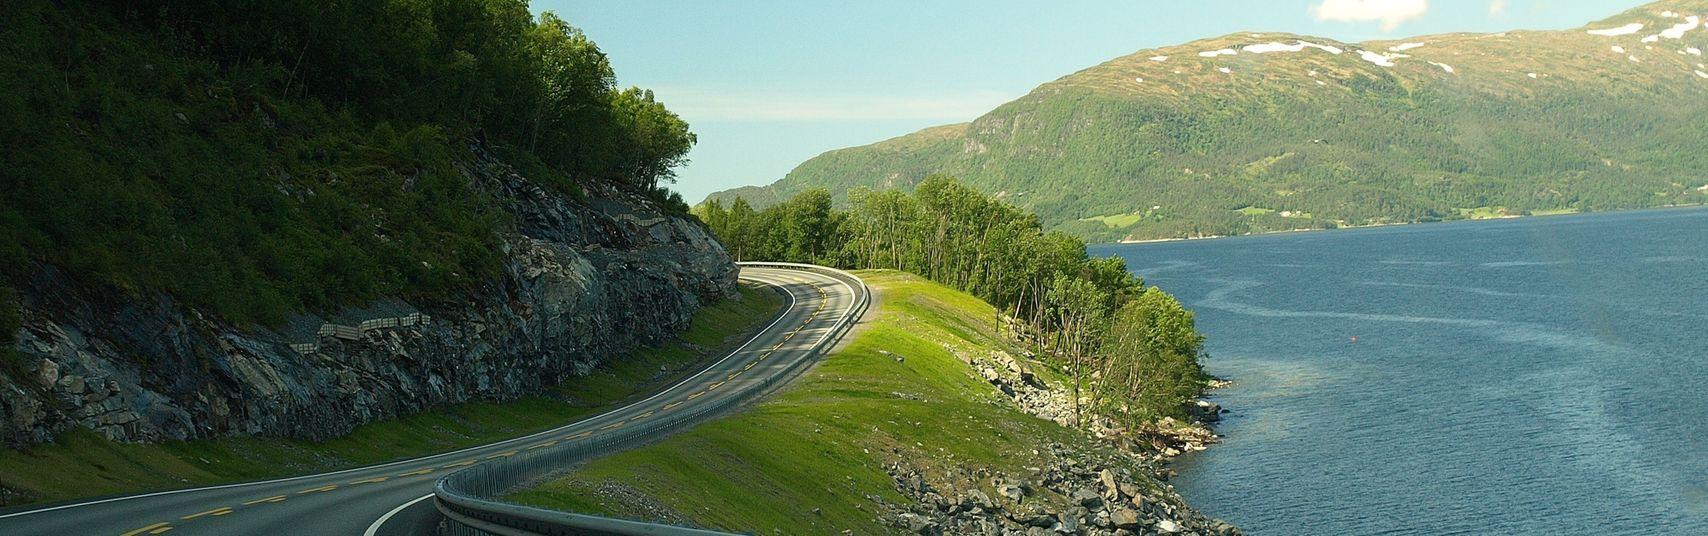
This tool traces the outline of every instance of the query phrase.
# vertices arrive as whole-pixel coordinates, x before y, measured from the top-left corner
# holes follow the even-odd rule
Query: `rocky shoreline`
[[[917,470],[896,462],[887,467],[899,491],[914,501],[910,506],[895,506],[887,518],[891,525],[906,532],[926,536],[950,534],[1045,536],[1079,534],[1097,536],[1134,535],[1200,535],[1231,536],[1241,534],[1235,526],[1197,513],[1166,481],[1173,473],[1163,462],[1186,452],[1199,451],[1220,440],[1208,426],[1225,410],[1202,399],[1191,408],[1195,421],[1181,424],[1169,418],[1155,428],[1132,433],[1105,419],[1093,419],[1080,428],[1107,448],[1078,448],[1054,443],[1049,446],[1052,463],[1045,467],[1029,468],[1027,474],[991,474],[987,469],[930,482]],[[1071,427],[1075,425],[1069,391],[1065,386],[1050,384],[1031,372],[1028,364],[1001,351],[986,355],[958,354],[979,376],[1026,413]],[[1226,386],[1220,381],[1211,388]]]

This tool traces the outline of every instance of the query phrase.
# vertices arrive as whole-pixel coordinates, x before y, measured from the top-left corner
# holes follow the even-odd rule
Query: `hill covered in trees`
[[[1708,202],[1708,67],[1707,0],[1669,0],[1646,5],[1575,30],[1450,34],[1358,43],[1279,33],[1241,33],[1130,54],[1055,80],[966,124],[938,127],[872,145],[836,150],[806,161],[773,185],[730,190],[711,196],[726,203],[742,196],[759,209],[813,188],[824,188],[840,203],[858,189],[913,188],[933,172],[958,176],[969,186],[1038,213],[1044,226],[1094,240],[1166,238],[1571,211],[1610,210]]]
[[[1165,417],[1184,417],[1185,405],[1203,392],[1209,379],[1201,367],[1203,336],[1196,331],[1192,313],[1171,296],[1131,274],[1120,257],[1089,257],[1084,241],[1060,232],[1042,230],[1037,216],[943,176],[931,176],[909,194],[894,189],[853,194],[847,210],[834,209],[828,191],[815,189],[757,211],[740,197],[727,207],[713,199],[695,210],[738,260],[760,259],[815,263],[853,269],[892,269],[910,272],[981,298],[1010,320],[1015,339],[1034,349],[1069,380],[1075,402],[1074,419],[1095,414],[1135,430]]]
[[[584,34],[549,13],[536,19],[525,0],[470,2],[419,0],[223,2],[18,0],[0,9],[0,138],[6,163],[0,171],[0,283],[15,283],[45,265],[121,295],[159,290],[236,322],[275,322],[291,311],[324,311],[385,296],[439,298],[496,276],[503,262],[498,230],[509,217],[467,175],[476,150],[495,155],[563,196],[580,196],[591,188],[649,197],[685,213],[681,200],[662,188],[695,139],[686,124],[641,89],[620,90],[606,56]],[[9,337],[17,325],[15,303],[0,305],[0,336]],[[0,300],[11,300],[7,284],[0,284]]]
[[[687,125],[644,89],[619,89],[608,57],[586,35],[549,13],[536,16],[525,0],[287,0],[260,2],[18,0],[0,5],[0,285],[0,446],[30,450],[72,432],[103,441],[154,442],[246,435],[324,441],[366,424],[469,401],[505,401],[538,394],[683,333],[698,309],[731,295],[739,272],[726,252],[666,186],[695,140]],[[0,481],[0,502],[21,496]]]

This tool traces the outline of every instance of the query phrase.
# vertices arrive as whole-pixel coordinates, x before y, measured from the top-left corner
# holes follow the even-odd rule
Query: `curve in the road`
[[[852,299],[848,308],[837,313],[826,312],[825,285],[814,284],[812,289],[822,298],[810,314],[772,346],[738,361],[727,375],[713,374],[715,382],[698,391],[666,400],[664,409],[703,396],[700,404],[641,421],[655,412],[650,411],[631,420],[639,423],[595,437],[446,476],[435,486],[435,507],[454,534],[573,534],[619,536],[709,536],[723,533],[660,524],[550,510],[508,502],[504,497],[512,488],[560,468],[685,429],[758,398],[781,385],[815,361],[815,354],[829,349],[829,342],[846,333],[870,303],[867,289],[857,276],[840,271],[812,265],[770,263],[765,266],[824,272],[835,278]],[[798,335],[806,343],[801,352],[766,361]],[[743,372],[764,364],[767,371],[743,377]],[[731,386],[711,392],[728,382]]]
[[[626,424],[682,405],[704,403],[726,382],[736,381],[729,373],[753,371],[750,378],[771,372],[769,367],[756,367],[742,357],[765,351],[798,357],[811,355],[813,347],[805,340],[790,341],[802,323],[819,309],[840,310],[853,307],[854,295],[828,276],[805,271],[743,267],[742,278],[780,288],[793,298],[775,320],[741,347],[695,375],[651,397],[569,425],[510,440],[430,456],[332,472],[245,483],[138,494],[0,514],[0,535],[29,536],[184,534],[365,534],[371,526],[377,534],[410,532],[402,519],[432,503],[423,499],[440,477],[467,467],[620,429]],[[701,394],[683,398],[665,396],[677,392]],[[818,287],[837,290],[819,295]],[[390,516],[385,523],[374,523],[383,516]]]

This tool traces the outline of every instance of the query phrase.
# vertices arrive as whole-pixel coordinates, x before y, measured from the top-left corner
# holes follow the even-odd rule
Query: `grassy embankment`
[[[634,507],[631,501],[609,499],[611,487],[626,487],[673,511],[665,515],[708,527],[762,534],[836,533],[847,529],[859,534],[892,532],[881,520],[882,503],[907,504],[885,467],[898,462],[920,469],[927,479],[981,486],[985,493],[996,496],[987,479],[965,478],[984,468],[999,474],[1023,474],[1048,462],[1050,442],[1096,449],[1083,434],[1019,411],[958,356],[1014,350],[995,333],[993,308],[974,297],[901,272],[871,270],[860,274],[880,296],[875,319],[842,350],[833,354],[779,395],[738,415],[714,421],[651,446],[592,461],[538,487],[513,494],[512,500],[557,509],[643,519],[657,518],[657,513]]]
[[[57,443],[21,451],[0,450],[0,506],[272,477],[340,469],[453,450],[523,435],[561,425],[666,385],[697,368],[698,363],[722,353],[765,325],[781,305],[780,297],[768,289],[743,284],[740,299],[725,300],[697,312],[692,325],[675,344],[640,351],[602,367],[589,376],[564,384],[549,394],[504,403],[472,402],[389,421],[368,424],[341,438],[320,442],[244,437],[145,445],[113,443],[82,429],[61,435]]]

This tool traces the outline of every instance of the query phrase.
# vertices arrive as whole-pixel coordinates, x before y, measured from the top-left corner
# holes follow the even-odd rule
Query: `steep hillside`
[[[583,374],[608,357],[675,335],[698,308],[731,292],[737,271],[722,247],[661,186],[694,140],[684,124],[643,90],[618,90],[608,60],[584,34],[549,14],[535,18],[524,0],[422,3],[403,0],[333,3],[296,0],[239,5],[219,2],[19,0],[0,9],[0,247],[0,445],[25,448],[82,427],[113,441],[148,442],[240,435],[326,440],[366,423],[469,400],[511,400]]]
[[[1047,225],[1094,239],[1175,237],[1561,211],[1606,210],[1708,201],[1708,138],[1700,118],[1708,115],[1708,30],[1702,26],[1708,1],[1670,0],[1650,4],[1575,30],[1438,35],[1358,43],[1279,33],[1241,33],[1136,53],[1060,78],[965,125],[940,127],[872,145],[829,152],[802,164],[774,185],[715,194],[714,198],[746,197],[759,206],[810,188],[825,187],[839,198],[855,188],[911,187],[930,173],[943,173],[1036,211]]]

